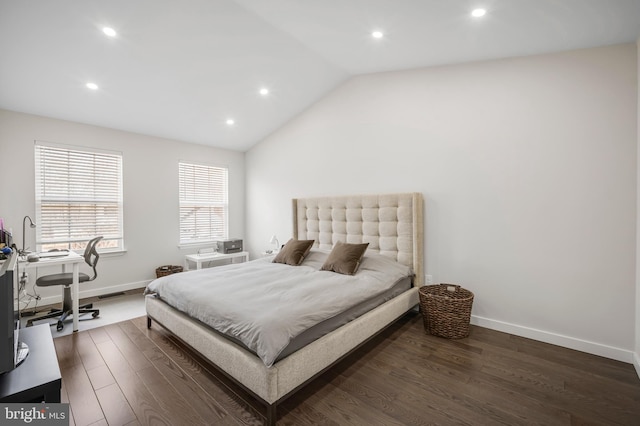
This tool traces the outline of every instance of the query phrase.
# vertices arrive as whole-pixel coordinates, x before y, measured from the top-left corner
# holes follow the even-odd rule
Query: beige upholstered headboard
[[[424,284],[423,265],[423,199],[421,193],[399,193],[395,194],[365,195],[293,199],[294,238],[315,240],[314,247],[322,249],[330,250],[337,241],[349,243],[369,243],[368,251],[374,251],[393,258],[399,262],[411,266],[415,274],[414,285],[419,286]]]

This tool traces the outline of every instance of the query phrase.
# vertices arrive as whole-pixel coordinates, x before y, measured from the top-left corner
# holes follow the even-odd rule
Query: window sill
[[[126,255],[127,251],[126,249],[114,249],[116,250],[100,251],[98,252],[99,256],[104,258],[109,257],[114,257]],[[84,251],[82,250],[71,250],[78,254],[82,256],[84,255]]]
[[[110,251],[99,252],[100,256],[109,257],[114,257],[126,255],[127,251],[125,248],[121,249]]]

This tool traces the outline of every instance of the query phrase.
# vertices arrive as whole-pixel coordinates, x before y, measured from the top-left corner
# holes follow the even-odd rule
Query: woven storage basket
[[[468,337],[470,326],[470,318],[473,300],[474,296],[472,292],[462,288],[458,285],[442,283],[444,284],[423,286],[419,290],[420,308],[423,316],[424,326],[426,331],[433,335],[453,339]]]
[[[167,265],[159,267],[156,270],[156,274],[157,278],[158,278],[175,273],[178,273],[183,271],[183,267],[181,266],[170,265]]]

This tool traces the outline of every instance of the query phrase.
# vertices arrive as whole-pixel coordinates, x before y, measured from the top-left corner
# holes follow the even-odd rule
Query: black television
[[[3,374],[16,368],[28,355],[28,348],[26,344],[20,341],[20,317],[18,300],[18,280],[19,274],[18,269],[19,265],[17,252],[14,250],[12,253],[7,255],[0,269],[0,374]]]

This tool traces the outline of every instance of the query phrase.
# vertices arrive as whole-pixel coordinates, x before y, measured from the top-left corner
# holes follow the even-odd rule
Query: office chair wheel
[[[26,323],[26,327],[30,327],[33,326],[33,320],[28,320]]]
[[[93,312],[92,315],[93,318],[97,318],[99,316],[99,312]]]
[[[57,331],[59,332],[63,330],[64,326],[63,322],[62,321],[58,321],[56,327]]]

